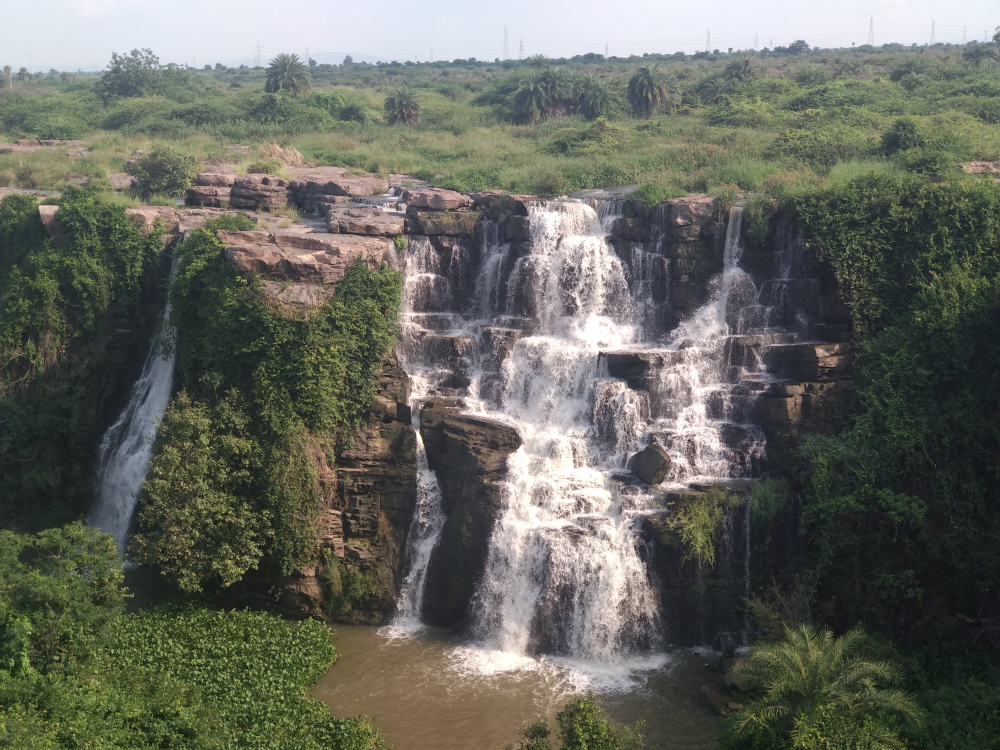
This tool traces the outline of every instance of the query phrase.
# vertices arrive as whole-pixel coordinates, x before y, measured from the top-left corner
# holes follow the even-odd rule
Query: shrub
[[[253,174],[277,174],[284,166],[276,159],[267,159],[265,160],[257,161],[250,164],[247,168],[247,172]]]
[[[890,156],[902,151],[913,148],[919,148],[926,145],[927,139],[914,119],[907,117],[896,120],[890,129],[882,135],[882,151]]]
[[[147,155],[126,165],[125,172],[135,177],[135,191],[143,198],[147,198],[154,194],[179,195],[190,187],[197,172],[197,163],[194,158],[172,148],[162,146],[156,148]]]

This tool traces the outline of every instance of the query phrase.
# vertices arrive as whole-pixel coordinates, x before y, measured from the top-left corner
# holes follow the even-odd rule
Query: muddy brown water
[[[396,750],[495,750],[516,739],[518,725],[545,715],[555,728],[555,714],[572,696],[593,688],[611,717],[619,723],[633,724],[642,720],[649,750],[711,750],[722,732],[722,721],[700,702],[699,687],[714,677],[718,656],[683,651],[606,671],[566,662],[513,658],[464,646],[445,633],[433,632],[402,636],[384,628],[338,626],[336,644],[341,658],[318,683],[315,693],[338,718],[366,715]]]

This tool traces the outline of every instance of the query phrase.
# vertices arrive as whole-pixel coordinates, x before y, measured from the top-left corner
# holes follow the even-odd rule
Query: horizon
[[[63,70],[102,71],[114,52],[126,53],[134,49],[151,48],[162,62],[201,68],[205,65],[263,65],[281,51],[337,65],[349,54],[357,61],[440,62],[473,57],[484,62],[525,57],[538,53],[557,58],[593,53],[623,58],[635,55],[774,47],[802,39],[815,48],[845,48],[866,44],[872,24],[876,48],[892,43],[925,46],[933,42],[957,44],[988,40],[1000,18],[979,0],[959,0],[947,4],[934,0],[849,0],[818,9],[788,0],[767,0],[752,7],[721,0],[711,0],[696,8],[668,6],[651,0],[632,0],[613,16],[593,0],[571,3],[561,0],[537,7],[515,0],[502,9],[487,7],[473,16],[452,0],[448,0],[430,13],[395,12],[344,3],[318,3],[313,0],[292,0],[278,17],[260,0],[242,2],[238,16],[221,4],[206,7],[191,0],[54,0],[45,18],[43,38],[33,38],[32,26],[38,25],[38,13],[25,5],[9,10],[4,28],[1,64],[33,71]],[[633,33],[636,18],[650,19]],[[653,35],[647,30],[663,27],[664,33]],[[227,31],[227,38],[220,39],[219,28]]]

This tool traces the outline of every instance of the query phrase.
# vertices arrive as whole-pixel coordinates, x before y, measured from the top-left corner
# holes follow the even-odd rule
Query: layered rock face
[[[421,413],[421,433],[430,467],[436,472],[442,493],[442,506],[447,518],[440,539],[433,552],[428,566],[423,611],[424,621],[437,626],[461,628],[468,623],[473,596],[484,571],[488,550],[487,542],[503,504],[500,483],[504,476],[507,457],[521,446],[521,437],[514,427],[472,415],[462,413],[464,403],[443,399],[424,402]]]

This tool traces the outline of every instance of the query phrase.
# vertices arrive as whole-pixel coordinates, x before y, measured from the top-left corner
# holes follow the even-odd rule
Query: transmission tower
[[[520,37],[519,50],[519,60],[523,59],[524,52],[523,37]]]
[[[935,32],[935,20],[932,19],[932,26],[930,38],[929,45],[930,46],[934,45],[936,41]]]
[[[874,46],[874,27],[873,14],[870,18],[870,22],[868,35],[867,42],[868,45]]]
[[[507,27],[505,24],[504,31],[503,51],[502,58],[503,60],[507,60],[510,56],[509,51],[508,32]]]
[[[711,51],[711,43],[710,28],[709,28],[707,33],[706,46],[706,53],[710,53]]]

